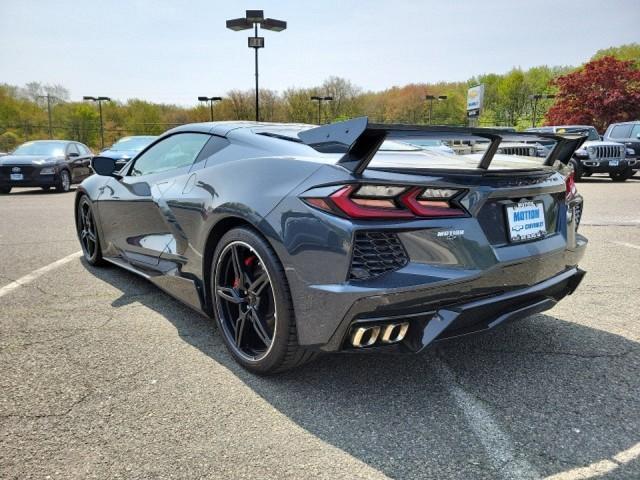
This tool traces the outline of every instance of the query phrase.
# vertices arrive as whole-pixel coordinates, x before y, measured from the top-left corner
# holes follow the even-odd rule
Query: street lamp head
[[[549,99],[553,99],[557,96],[553,94],[549,94],[545,96],[547,97],[545,98]]]
[[[83,96],[83,100],[86,101],[96,101],[97,99],[96,97],[90,96]]]
[[[263,10],[246,10],[246,19],[248,22],[255,23],[259,23],[263,21],[264,17],[264,15]]]
[[[318,96],[311,96],[310,99],[313,100],[319,101],[322,100],[322,97]]]
[[[111,101],[111,97],[101,96],[96,99],[99,101]]]
[[[288,22],[270,18],[266,18],[261,23],[261,28],[272,31],[279,32],[285,30],[287,27],[287,23]]]
[[[426,100],[434,100],[437,98],[433,95],[426,95]]]
[[[211,97],[211,100],[214,101],[222,101],[222,97],[217,96],[215,97]]]
[[[326,101],[331,101],[333,100],[333,96],[325,96],[323,99]]]
[[[197,97],[199,101],[208,101],[209,99],[208,97],[204,96],[199,96]]]
[[[446,100],[448,98],[447,95],[441,95],[437,97],[439,98],[437,99],[442,100]]]
[[[251,29],[254,25],[245,18],[235,18],[237,19],[226,20],[226,27],[234,31],[238,31]]]

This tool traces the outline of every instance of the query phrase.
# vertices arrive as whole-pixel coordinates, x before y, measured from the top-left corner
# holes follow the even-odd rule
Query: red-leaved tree
[[[634,65],[633,61],[622,61],[610,56],[588,62],[578,70],[557,78],[554,83],[559,89],[556,101],[547,113],[546,124],[550,125],[571,124],[582,124],[593,125],[602,133],[610,123],[640,119],[640,71]]]

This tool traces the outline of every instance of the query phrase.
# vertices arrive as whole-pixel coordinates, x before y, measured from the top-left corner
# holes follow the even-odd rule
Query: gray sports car
[[[549,309],[577,287],[585,273],[577,267],[588,241],[577,232],[583,204],[566,164],[585,138],[578,135],[526,134],[496,130],[430,126],[370,124],[365,117],[324,126],[231,122],[184,125],[167,132],[136,156],[122,171],[115,170],[115,159],[95,157],[92,165],[97,174],[84,181],[77,190],[76,225],[85,258],[91,266],[109,262],[139,274],[194,309],[215,317],[224,341],[239,364],[256,373],[273,373],[300,365],[321,352],[418,352],[434,342],[486,330],[503,323]],[[535,142],[554,143],[546,159],[496,154],[501,142]],[[483,141],[485,151],[467,154],[421,148],[421,142],[434,140],[445,143]]]

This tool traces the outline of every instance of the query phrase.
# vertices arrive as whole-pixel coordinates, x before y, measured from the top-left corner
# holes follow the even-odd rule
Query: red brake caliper
[[[246,258],[243,262],[246,267],[248,267],[252,266],[256,258],[255,256],[251,256]],[[240,284],[240,278],[236,277],[234,280],[233,287],[235,289],[239,288]]]

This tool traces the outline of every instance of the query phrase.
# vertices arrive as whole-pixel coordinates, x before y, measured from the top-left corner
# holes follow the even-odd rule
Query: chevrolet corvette
[[[142,276],[193,309],[214,318],[226,346],[237,362],[254,373],[269,374],[299,366],[322,352],[418,352],[436,342],[482,331],[547,310],[576,289],[586,272],[577,267],[588,242],[578,231],[583,201],[575,187],[569,162],[585,136],[511,132],[480,128],[371,124],[366,117],[322,126],[244,122],[218,122],[184,125],[166,132],[119,169],[112,158],[96,156],[92,164],[95,174],[77,188],[75,215],[77,231],[86,262],[91,265],[114,264]],[[498,153],[501,142],[537,143],[550,147],[546,159]],[[448,145],[474,145],[471,149],[444,150],[422,147],[435,141]]]

